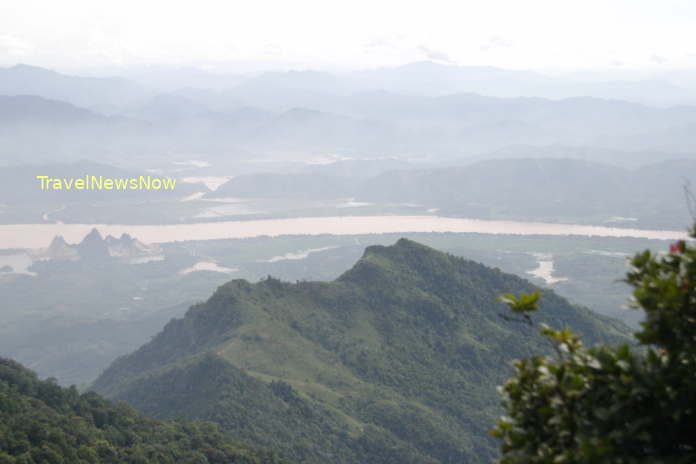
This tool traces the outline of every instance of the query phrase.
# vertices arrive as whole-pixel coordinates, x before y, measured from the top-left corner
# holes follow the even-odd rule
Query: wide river
[[[104,235],[119,236],[126,232],[145,243],[162,243],[179,241],[221,239],[289,235],[318,235],[322,234],[345,235],[392,233],[439,232],[529,235],[568,235],[610,237],[627,237],[669,240],[686,238],[686,232],[666,230],[650,230],[550,223],[485,220],[431,216],[343,216],[339,217],[309,217],[164,225],[115,225],[93,224],[32,224],[0,225],[0,248],[29,248],[34,249],[46,247],[55,235],[61,235],[70,243],[79,242],[92,228],[96,228]]]

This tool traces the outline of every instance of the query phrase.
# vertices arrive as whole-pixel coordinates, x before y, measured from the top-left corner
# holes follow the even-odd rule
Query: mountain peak
[[[56,235],[51,242],[52,243],[48,246],[50,247],[55,246],[67,246],[67,243],[62,235]]]
[[[362,259],[370,259],[370,256],[377,256],[392,260],[400,261],[408,254],[413,254],[426,255],[430,254],[437,255],[445,255],[444,253],[409,239],[401,238],[391,245],[372,245],[365,248]]]
[[[102,237],[99,231],[94,227],[76,247],[77,251],[82,259],[97,260],[110,258],[110,255],[107,243]]]
[[[390,246],[378,245],[368,246],[365,250],[363,256],[353,267],[341,276],[338,280],[349,281],[370,286],[374,283],[379,282],[385,283],[384,279],[402,282],[406,279],[410,280],[412,285],[421,285],[423,280],[430,280],[434,278],[449,280],[459,273],[464,272],[469,272],[468,265],[475,265],[479,271],[477,264],[450,255],[414,241],[401,237],[397,242]],[[468,263],[467,266],[462,267],[462,263]]]
[[[86,235],[81,243],[84,243],[90,241],[102,241],[103,239],[100,233],[97,228],[92,228],[90,232]]]
[[[442,252],[427,246],[415,241],[403,237],[398,239],[392,247],[404,249],[418,250],[422,252],[427,252],[442,253]]]
[[[336,281],[285,283],[272,278],[253,284],[238,279],[221,286],[207,302],[193,306],[182,319],[173,319],[162,332],[137,351],[116,361],[93,385],[96,390],[127,401],[151,415],[217,421],[230,433],[240,434],[258,444],[279,446],[279,451],[298,462],[327,462],[325,451],[330,446],[336,462],[351,464],[370,462],[436,463],[453,462],[491,462],[495,454],[485,426],[472,429],[472,416],[481,424],[493,423],[498,414],[496,388],[509,374],[508,360],[549,348],[518,323],[498,317],[506,309],[496,298],[502,293],[526,293],[540,290],[525,280],[402,238],[390,246],[369,246],[358,263]],[[542,301],[538,316],[555,328],[568,325],[592,342],[616,339],[616,326],[548,292]],[[248,416],[258,419],[256,430],[250,430]],[[203,361],[210,352],[216,356],[213,366]],[[266,397],[248,398],[268,389],[273,393]],[[274,427],[279,425],[285,438],[278,441]],[[429,438],[414,443],[415,433]],[[326,433],[317,439],[317,427]]]
[[[153,255],[161,250],[155,245],[147,245],[141,242],[136,238],[127,233],[122,233],[119,239],[110,235],[106,237],[105,241],[107,245],[110,255],[114,257],[125,258],[132,258],[140,256],[144,256]]]
[[[77,253],[73,247],[67,243],[62,235],[57,235],[52,240],[48,248],[44,250],[40,250],[37,254],[40,258],[61,259],[72,259],[77,258]]]
[[[59,74],[52,70],[45,68],[35,66],[26,64],[20,63],[5,69],[12,71],[24,73],[33,73],[37,74],[40,73],[54,75]]]

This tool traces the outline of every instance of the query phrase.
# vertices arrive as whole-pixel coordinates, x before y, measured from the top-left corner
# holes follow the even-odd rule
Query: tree
[[[552,342],[557,356],[538,356],[514,362],[515,373],[500,389],[508,416],[501,418],[491,433],[502,441],[500,464],[574,463],[696,463],[696,245],[682,240],[671,245],[668,253],[662,257],[645,250],[631,259],[632,268],[625,279],[633,288],[633,305],[645,312],[645,319],[633,345],[585,347],[579,337],[568,329],[554,330],[542,324],[541,334]],[[518,298],[507,294],[501,298],[515,313],[523,316],[522,322],[532,324],[530,315],[537,309],[537,297],[527,295]],[[696,224],[689,235],[696,239]]]

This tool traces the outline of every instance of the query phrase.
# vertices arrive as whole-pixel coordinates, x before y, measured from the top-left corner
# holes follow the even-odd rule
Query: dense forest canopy
[[[10,360],[0,357],[0,464],[245,464],[278,464],[282,462],[271,453],[233,441],[214,424],[164,421],[147,418],[124,403],[117,405],[93,392],[80,394],[74,387],[64,389],[50,380],[40,381],[33,372]]]

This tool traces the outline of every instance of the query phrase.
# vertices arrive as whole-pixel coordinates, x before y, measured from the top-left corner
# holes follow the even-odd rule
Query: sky
[[[480,1],[304,0],[277,1],[265,0],[225,1],[137,0],[1,0],[0,5],[0,67],[22,63],[58,69],[119,69],[150,65],[196,66],[207,70],[249,70],[270,68],[343,70],[397,65],[425,60],[454,64],[540,70],[645,69],[675,69],[696,68],[696,0],[484,0]]]

